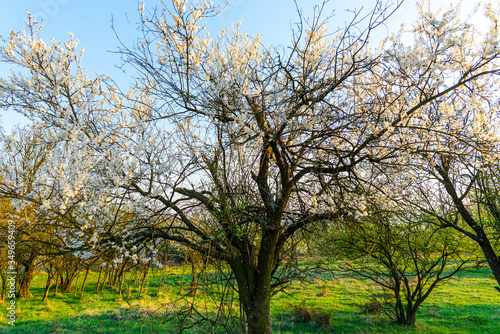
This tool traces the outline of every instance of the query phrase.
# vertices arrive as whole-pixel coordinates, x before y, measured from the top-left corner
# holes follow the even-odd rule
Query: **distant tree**
[[[369,279],[383,289],[383,293],[376,294],[369,303],[374,303],[398,324],[407,325],[415,324],[418,309],[434,290],[450,279],[457,273],[465,269],[465,265],[471,260],[473,251],[465,237],[451,230],[438,230],[431,225],[427,224],[425,216],[417,215],[372,202],[366,206],[364,212],[358,212],[346,216],[332,224],[331,231],[320,245],[322,253],[341,262],[340,269],[359,277]]]
[[[93,202],[91,187],[79,192],[80,185],[74,177],[81,177],[82,170],[78,169],[73,175],[68,173],[58,174],[63,170],[69,155],[78,154],[74,151],[65,151],[64,141],[60,142],[46,137],[37,127],[27,127],[14,131],[11,135],[2,137],[0,152],[3,158],[0,162],[0,198],[10,205],[9,211],[4,214],[16,224],[16,257],[19,267],[19,296],[29,297],[29,289],[34,272],[38,265],[44,266],[48,273],[45,300],[54,277],[61,280],[59,286],[65,291],[69,290],[74,279],[81,269],[81,265],[93,263],[97,258],[109,263],[118,257],[127,257],[135,263],[152,254],[150,243],[139,240],[139,247],[130,246],[130,240],[135,237],[124,232],[124,226],[140,228],[141,221],[132,213],[125,211],[119,202],[114,203],[114,197],[102,197],[94,199],[107,205],[92,206]],[[55,202],[60,205],[49,205]],[[87,172],[96,175],[94,171]]]

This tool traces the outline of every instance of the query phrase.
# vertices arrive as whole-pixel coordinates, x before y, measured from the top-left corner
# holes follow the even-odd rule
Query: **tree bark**
[[[56,297],[58,292],[59,283],[60,279],[62,280],[62,278],[61,278],[59,272],[56,276],[56,284],[54,294],[53,296]]]
[[[131,291],[132,277],[133,273],[131,272],[130,272],[128,283],[128,288],[127,299],[130,299],[131,297]]]
[[[100,267],[99,273],[98,280],[96,284],[96,287],[95,292],[98,292],[100,284],[102,271],[102,264]]]
[[[144,273],[143,278],[141,282],[139,294],[139,297],[141,297],[143,292],[144,284],[146,280],[147,274],[149,270],[149,265],[147,265],[144,270]]]
[[[270,310],[270,293],[268,296],[267,294],[263,296],[256,296],[253,302],[252,308],[247,311],[248,334],[271,334],[272,332],[271,325]]]
[[[479,246],[480,246],[492,272],[496,280],[500,287],[500,260],[498,256],[496,254],[488,238],[487,237],[484,232],[482,234],[484,235],[481,242],[478,242]],[[496,289],[500,292],[499,288]]]
[[[68,292],[71,288],[72,283],[78,273],[78,266],[74,266],[76,267],[66,269],[66,274],[64,277],[62,274],[60,275],[61,283],[61,288],[62,288],[64,292]]]
[[[120,300],[122,299],[122,291],[125,278],[125,274],[121,274],[123,275],[120,275],[119,282],[119,294],[117,299]]]
[[[461,197],[459,196],[455,187],[449,176],[447,167],[441,167],[437,166],[436,169],[443,179],[442,182],[447,192],[453,201],[458,212],[466,223],[475,233],[475,235],[469,234],[468,236],[476,242],[480,247],[498,284],[500,285],[500,259],[496,254],[490,242],[490,241],[483,228],[474,218],[464,204]],[[500,291],[499,286],[496,290]]]
[[[80,293],[80,297],[84,296],[83,295],[85,286],[89,271],[90,267],[90,264],[86,269],[86,271],[84,279],[82,283],[82,285]]]
[[[279,235],[279,231],[267,231],[262,238],[258,255],[255,254],[253,248],[248,252],[247,256],[236,256],[228,261],[235,275],[238,285],[241,304],[245,313],[247,322],[248,334],[272,334],[270,310],[270,302],[273,289],[272,284],[272,274],[276,264],[277,255],[277,248],[276,246]]]
[[[76,275],[76,280],[74,292],[74,293],[75,298],[78,290],[78,287],[79,273]]]
[[[6,292],[7,282],[7,278],[6,276],[2,271],[0,275],[2,280],[1,297],[1,301],[3,301],[5,300]]]
[[[46,285],[44,293],[42,300],[42,302],[46,300],[48,296],[51,284],[52,278],[52,277],[49,272],[46,283]]]
[[[183,281],[185,273],[185,265],[183,265],[183,270],[181,276],[180,290],[179,293],[182,294],[183,292]]]
[[[119,269],[114,270],[113,268],[110,273],[110,275],[108,279],[108,288],[110,289],[114,288],[116,277],[118,270]]]
[[[105,287],[106,281],[107,280],[110,273],[110,269],[108,269],[108,271],[107,269],[104,277],[103,282],[103,283],[101,287],[101,291],[103,291]]]
[[[191,281],[189,295],[194,296],[195,296],[198,289],[198,281],[197,277],[196,268],[194,262],[192,264],[192,279]]]
[[[30,254],[29,258],[21,263],[24,268],[24,272],[19,282],[19,290],[17,294],[18,298],[30,298],[30,293],[29,291],[34,274],[35,263],[37,256],[34,254]]]

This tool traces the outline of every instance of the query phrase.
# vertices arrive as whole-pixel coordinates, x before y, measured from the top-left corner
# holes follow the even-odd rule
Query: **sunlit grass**
[[[305,284],[293,282],[287,290],[273,297],[271,308],[273,331],[277,333],[464,333],[500,333],[500,294],[493,289],[495,282],[488,274],[488,270],[465,273],[434,291],[421,307],[415,328],[404,328],[392,323],[384,314],[368,314],[361,308],[379,288],[371,282],[352,278],[339,274],[325,274]],[[124,283],[122,299],[118,299],[118,292],[107,287],[102,291],[94,292],[97,279],[97,273],[90,274],[83,297],[75,296],[73,289],[66,293],[59,292],[55,298],[52,290],[47,301],[41,302],[45,281],[44,274],[37,274],[32,286],[33,297],[27,300],[17,300],[18,317],[14,328],[6,325],[7,321],[3,316],[0,333],[174,333],[177,325],[169,319],[175,314],[176,306],[172,302],[180,298],[182,267],[171,267],[148,275],[147,291],[140,299],[138,286],[132,284],[130,298],[128,298],[128,280]],[[316,323],[298,323],[293,321],[292,305],[304,303],[305,307],[330,314],[330,324],[327,328]],[[201,287],[193,301],[201,308],[207,307],[208,312],[214,312],[214,307],[203,300],[203,292]],[[190,268],[185,267],[184,293],[188,291],[191,279]],[[198,332],[196,326],[187,333]],[[5,303],[0,306],[7,308]]]

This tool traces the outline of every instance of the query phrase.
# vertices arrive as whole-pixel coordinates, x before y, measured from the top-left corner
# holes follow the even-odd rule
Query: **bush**
[[[380,301],[375,298],[371,298],[370,300],[365,303],[357,305],[364,312],[368,314],[380,314],[383,310],[384,312],[384,306]]]
[[[313,325],[319,325],[323,327],[327,327],[330,326],[330,314],[326,311],[322,309],[314,309],[310,308],[305,305],[305,300],[300,304],[295,304],[297,305],[290,304],[292,311],[292,316],[293,321],[301,323],[310,323]]]

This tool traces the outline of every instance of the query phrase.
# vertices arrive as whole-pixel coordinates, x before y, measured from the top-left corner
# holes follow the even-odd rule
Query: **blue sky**
[[[18,31],[23,29],[27,10],[38,19],[43,19],[44,25],[41,36],[45,39],[52,37],[58,40],[65,40],[68,36],[68,32],[72,32],[85,50],[83,63],[89,74],[93,73],[94,69],[99,73],[107,73],[120,82],[126,82],[129,78],[114,66],[120,64],[119,56],[108,51],[116,50],[118,43],[111,26],[112,17],[117,32],[121,39],[129,45],[137,36],[133,22],[137,22],[137,0],[30,0],[12,1],[2,0],[0,11],[0,35],[6,37],[11,29]],[[263,44],[268,45],[287,45],[291,38],[290,28],[298,19],[294,0],[233,0],[219,17],[213,19],[211,26],[214,33],[218,32],[221,28],[244,18],[242,29],[253,35],[259,33],[263,35]],[[375,0],[353,0],[347,1],[331,0],[327,3],[329,12],[335,10],[335,15],[330,22],[332,29],[343,25],[351,16],[345,9],[373,8]],[[401,23],[411,24],[416,18],[415,0],[407,0],[394,16],[389,19],[387,29],[383,28],[377,33],[380,37],[385,36],[387,31],[396,32]],[[13,112],[0,111],[0,123],[8,133],[23,118]],[[322,4],[322,0],[297,0],[299,7],[303,9],[306,16],[310,15],[313,5]],[[433,0],[433,7],[446,6],[453,0]],[[0,78],[8,75],[9,69],[6,65],[0,63]],[[157,0],[146,0],[146,6],[156,5]],[[214,0],[214,4],[223,4],[224,0]]]

